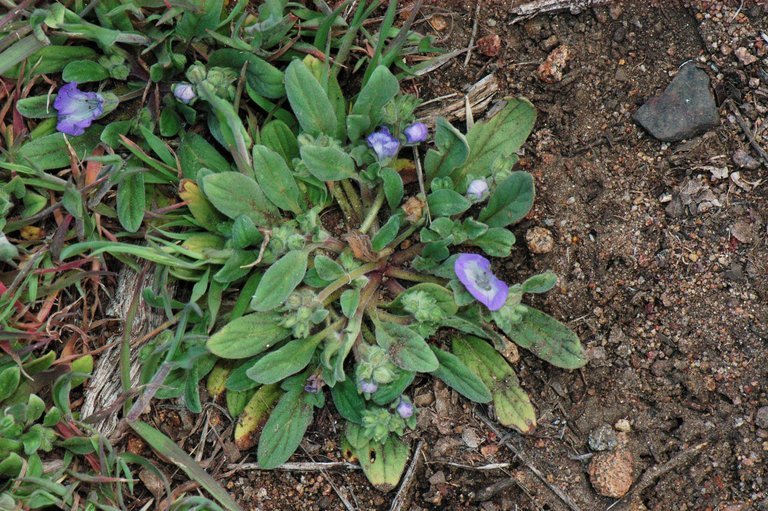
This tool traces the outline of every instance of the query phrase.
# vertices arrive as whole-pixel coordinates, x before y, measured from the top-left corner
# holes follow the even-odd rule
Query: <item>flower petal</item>
[[[493,311],[500,309],[505,304],[509,289],[507,284],[495,276],[490,270],[490,261],[484,257],[477,254],[460,254],[454,264],[454,271],[460,281],[472,296]]]

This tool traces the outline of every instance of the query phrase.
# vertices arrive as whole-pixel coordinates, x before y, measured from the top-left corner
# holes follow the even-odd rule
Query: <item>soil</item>
[[[497,266],[511,283],[550,268],[559,275],[558,288],[532,302],[577,330],[588,351],[591,363],[579,372],[554,369],[523,350],[515,368],[538,411],[539,425],[534,435],[524,437],[506,430],[501,438],[484,422],[488,407],[474,407],[437,382],[417,382],[413,393],[422,410],[418,431],[411,435],[412,446],[424,439],[423,459],[404,510],[562,510],[570,507],[549,488],[558,488],[575,510],[605,510],[618,501],[598,494],[589,481],[589,433],[602,425],[617,426],[622,462],[606,475],[633,481],[633,490],[613,509],[686,510],[768,510],[768,431],[756,425],[757,410],[768,404],[768,271],[766,161],[756,169],[738,168],[732,157],[740,149],[759,160],[736,119],[747,122],[758,143],[768,100],[768,77],[760,60],[745,67],[735,50],[742,47],[764,59],[759,27],[768,25],[767,9],[702,1],[691,5],[627,0],[573,14],[559,13],[521,20],[510,14],[514,1],[486,0],[479,9],[477,37],[500,35],[500,52],[489,58],[474,50],[467,68],[462,55],[412,84],[424,100],[458,92],[492,72],[502,81],[499,97],[524,95],[534,103],[540,115],[520,164],[535,175],[538,193],[534,212],[516,228],[518,251]],[[389,510],[396,492],[382,493],[372,488],[359,471],[267,472],[234,470],[223,482],[248,510],[345,509],[341,495],[354,510]],[[630,119],[641,103],[664,88],[682,63],[693,58],[709,73],[720,104],[721,126],[693,140],[667,144],[654,140]],[[468,47],[477,3],[452,0],[424,5],[418,28],[435,36],[439,45],[452,50]],[[295,461],[340,461],[338,418],[330,408],[318,415]],[[537,68],[554,48],[566,44],[570,58],[561,81],[548,85],[537,78]],[[525,245],[525,233],[532,227],[549,228],[556,242],[553,251],[535,255]]]

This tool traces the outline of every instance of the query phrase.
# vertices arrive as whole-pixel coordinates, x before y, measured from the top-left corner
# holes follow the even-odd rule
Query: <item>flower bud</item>
[[[368,394],[372,394],[378,390],[378,386],[377,383],[371,380],[360,380],[359,384],[362,392]]]
[[[415,144],[423,142],[427,139],[428,134],[428,130],[427,126],[423,123],[418,122],[412,124],[406,128],[405,128],[404,132],[408,144]]]
[[[414,411],[414,405],[406,398],[402,397],[396,409],[397,413],[404,419],[408,419],[413,415]]]
[[[386,127],[381,127],[379,130],[372,133],[366,139],[368,146],[372,148],[380,161],[392,159],[397,155],[400,143],[390,132]]]
[[[488,186],[487,182],[483,179],[476,179],[471,181],[467,189],[467,196],[471,199],[477,201],[484,199],[488,192]]]
[[[173,95],[180,101],[185,104],[190,104],[197,96],[193,85],[187,82],[180,82],[173,85],[172,88]]]

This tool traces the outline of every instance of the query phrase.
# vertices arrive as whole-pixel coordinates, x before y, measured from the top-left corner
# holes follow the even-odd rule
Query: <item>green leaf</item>
[[[177,135],[181,128],[181,119],[176,111],[173,107],[166,106],[162,109],[158,124],[159,133],[164,137],[173,137]]]
[[[215,30],[221,20],[221,16],[224,0],[196,0],[192,5],[197,8],[182,10],[183,16],[176,26],[175,30],[175,34],[183,39],[188,41],[194,38],[198,38],[206,36],[208,30]]]
[[[20,369],[16,364],[0,371],[0,402],[1,402],[11,396],[16,390],[20,382],[20,377],[21,373]]]
[[[271,310],[283,304],[288,297],[301,282],[306,274],[308,259],[308,252],[303,250],[294,250],[287,253],[268,268],[263,277],[252,299],[251,306],[256,311],[263,312]]]
[[[273,99],[282,98],[285,94],[284,76],[282,71],[250,52],[232,49],[218,49],[211,54],[208,61],[208,66],[229,67],[233,68],[239,72],[247,61],[245,76],[248,84],[255,92],[264,97]]]
[[[16,155],[17,161],[27,163],[34,168],[42,170],[58,169],[70,166],[70,153],[63,133],[55,133],[29,141],[20,147]],[[97,124],[85,129],[85,133],[79,136],[66,136],[78,159],[83,160],[90,155],[99,142],[99,137],[102,127]]]
[[[470,244],[479,247],[488,255],[494,257],[508,257],[511,253],[512,248],[516,241],[514,234],[510,231],[504,228],[498,227],[493,227],[488,229],[485,233],[468,242]]]
[[[430,372],[436,370],[439,364],[437,359],[430,349],[424,338],[406,326],[395,323],[385,322],[377,322],[375,332],[377,344],[388,351],[389,356],[395,365],[407,371],[420,372]]]
[[[192,480],[196,481],[205,489],[226,509],[230,511],[240,511],[241,509],[235,500],[204,469],[172,440],[161,432],[149,425],[140,421],[128,423],[131,428],[155,450],[168,460],[183,470]]]
[[[53,106],[56,96],[55,94],[49,95],[34,96],[21,99],[16,102],[16,108],[20,114],[26,118],[33,118],[38,119],[56,117],[57,113]]]
[[[522,285],[522,291],[525,293],[545,293],[552,289],[557,284],[557,275],[551,271],[547,271],[541,274],[535,275],[527,279]]]
[[[272,120],[263,126],[260,135],[262,144],[280,155],[290,168],[293,164],[293,159],[299,157],[299,153],[298,144],[296,136],[286,124],[279,120]]]
[[[252,152],[254,175],[262,190],[269,200],[280,209],[299,214],[303,211],[300,202],[300,192],[292,173],[282,157],[276,152],[262,145],[255,145]]]
[[[452,190],[446,189],[440,189],[429,194],[427,198],[429,209],[433,217],[448,216],[456,215],[462,213],[468,209],[471,205],[470,201],[462,195]]]
[[[367,443],[360,447],[354,449],[365,474],[369,481],[379,490],[385,492],[390,491],[396,488],[405,469],[409,451],[408,446],[396,436],[390,435],[383,444],[373,442]]]
[[[322,86],[307,67],[301,60],[294,60],[289,65],[285,73],[285,86],[288,100],[301,126],[305,132],[315,136],[323,134],[331,135],[336,132],[337,124],[337,117],[332,104]]]
[[[476,375],[454,355],[438,348],[431,346],[433,352],[441,365],[434,371],[431,374],[441,380],[461,394],[472,401],[480,403],[489,403],[492,399],[491,392],[481,379]]]
[[[62,74],[62,80],[65,82],[75,82],[79,84],[91,82],[98,82],[109,78],[109,72],[101,65],[96,62],[88,60],[76,60],[68,63],[64,68]]]
[[[350,422],[357,424],[362,422],[362,412],[366,407],[365,399],[359,394],[355,382],[348,378],[343,381],[337,383],[331,390],[332,399],[337,410],[341,416]]]
[[[258,462],[264,469],[272,469],[277,467],[288,460],[298,447],[306,431],[313,419],[313,406],[307,401],[305,393],[301,390],[284,393],[276,405],[262,431],[257,452]]]
[[[424,167],[428,182],[433,179],[450,175],[454,170],[464,164],[469,156],[470,150],[464,135],[443,118],[439,117],[436,122],[434,141],[437,148],[428,150],[425,158]]]
[[[241,317],[230,322],[208,339],[206,345],[213,354],[226,359],[238,359],[250,357],[266,351],[289,336],[290,330],[279,325],[283,317],[277,314],[252,313]]]
[[[140,228],[144,219],[145,209],[145,192],[144,173],[140,171],[136,171],[129,174],[122,179],[118,185],[117,190],[117,206],[118,218],[123,228],[129,232],[137,232]]]
[[[371,396],[371,400],[378,405],[383,406],[390,404],[396,399],[399,399],[403,393],[411,384],[414,381],[416,374],[410,371],[399,371],[399,373],[394,380],[386,384],[380,386]]]
[[[199,134],[190,131],[182,134],[178,153],[183,177],[190,179],[195,180],[200,169],[205,168],[217,173],[231,170],[230,164],[215,148]]]
[[[470,154],[465,164],[461,167],[452,171],[450,175],[453,179],[454,183],[458,185],[465,183],[468,176],[480,178],[489,176],[497,160],[509,159],[508,169],[512,166],[517,159],[516,152],[520,149],[532,130],[536,119],[536,112],[532,104],[525,98],[510,99],[506,106],[488,121],[476,123],[468,133],[466,139],[470,148]]]
[[[322,254],[315,255],[314,263],[314,267],[319,277],[324,280],[329,281],[333,281],[341,277],[346,273],[344,269],[340,264],[328,257]]]
[[[502,425],[515,428],[522,433],[530,433],[536,426],[536,419],[535,412],[528,396],[520,386],[518,379],[514,371],[497,351],[484,340],[471,336],[465,336],[461,338],[455,338],[452,343],[452,351],[466,367],[481,379],[491,392],[495,411],[497,418]]]
[[[310,338],[291,341],[279,349],[270,353],[259,359],[246,373],[248,377],[261,384],[269,384],[278,382],[303,370],[310,362],[318,344],[323,339],[310,337]]]
[[[337,147],[306,144],[302,144],[300,147],[301,158],[304,163],[311,174],[321,181],[336,181],[348,178],[354,176],[355,172],[355,168],[354,161],[349,154]]]
[[[507,325],[502,331],[514,342],[520,346],[529,350],[539,357],[557,367],[568,369],[576,369],[585,366],[587,361],[583,348],[577,335],[565,325],[548,315],[536,309],[523,305],[517,305],[523,317],[520,322]]]
[[[73,46],[51,45],[39,49],[35,53],[28,57],[27,72],[33,76],[41,74],[49,74],[61,72],[67,64],[74,61],[95,59],[97,55],[93,49],[83,46]],[[3,76],[14,79],[18,77],[20,67],[16,66],[15,68],[3,74]]]
[[[358,308],[360,297],[360,292],[359,288],[355,288],[351,289],[348,289],[343,292],[339,300],[342,311],[345,317],[350,318],[354,315]]]
[[[384,167],[380,173],[383,183],[383,187],[387,203],[391,210],[395,210],[400,204],[403,198],[404,190],[402,179],[399,173],[388,167]]]
[[[355,121],[347,124],[350,140],[356,141],[368,127],[378,125],[385,105],[399,92],[399,82],[386,66],[377,66],[371,74],[369,79],[358,95],[351,111],[352,115],[359,116],[367,121],[362,123]]]
[[[382,250],[390,243],[395,240],[399,232],[401,223],[401,215],[395,215],[390,217],[388,221],[378,230],[372,239],[371,242],[372,249],[377,252]]]
[[[402,303],[404,299],[413,294],[421,292],[425,293],[435,300],[437,306],[444,312],[446,317],[453,317],[458,311],[458,306],[453,297],[453,293],[444,287],[434,283],[419,283],[412,286],[398,295],[387,307],[396,310],[403,310]]]
[[[515,171],[498,186],[491,196],[486,207],[480,213],[478,219],[491,227],[504,227],[522,220],[532,208],[535,194],[535,187],[533,177],[529,173],[522,171]]]
[[[26,462],[17,454],[11,451],[0,463],[0,475],[13,479],[19,475]],[[10,504],[14,504],[12,500]]]
[[[272,203],[268,201],[258,183],[253,179],[238,172],[225,172],[216,174],[209,174],[202,179],[202,188],[206,197],[216,209],[231,219],[235,219],[241,215],[249,216],[256,226],[270,226],[279,216],[277,209]]]

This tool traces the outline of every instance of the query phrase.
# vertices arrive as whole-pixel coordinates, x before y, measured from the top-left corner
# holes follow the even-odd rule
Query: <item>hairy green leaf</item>
[[[287,253],[267,269],[252,299],[251,306],[254,310],[262,312],[271,310],[283,304],[288,297],[301,282],[306,274],[308,259],[308,252],[303,250],[294,250]]]
[[[337,124],[337,118],[335,110],[323,88],[304,63],[300,60],[294,60],[289,65],[285,73],[285,84],[288,100],[300,124],[306,133],[313,135],[319,135],[324,134],[331,135],[336,132]]]
[[[232,359],[238,359],[250,357],[256,355],[273,347],[290,335],[290,330],[280,326],[281,316],[277,314],[267,313],[253,313],[245,315],[230,322],[208,339],[206,345],[210,351],[221,358]]]
[[[528,213],[534,204],[535,188],[533,177],[528,172],[516,171],[500,184],[491,196],[486,207],[480,213],[478,219],[491,227],[504,227],[522,220]]]
[[[432,351],[436,356],[440,364],[437,370],[430,373],[464,396],[473,401],[480,403],[487,403],[491,401],[492,397],[489,389],[483,382],[481,378],[475,374],[454,355],[438,348],[431,346]]]
[[[277,467],[288,460],[298,447],[306,431],[313,419],[313,406],[306,398],[306,394],[300,390],[285,393],[276,405],[263,429],[259,442],[257,454],[259,465],[266,469],[272,469]]]

